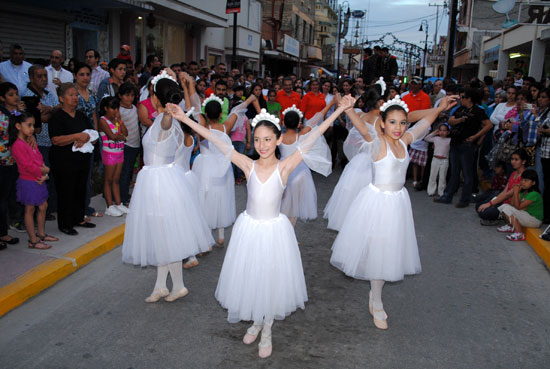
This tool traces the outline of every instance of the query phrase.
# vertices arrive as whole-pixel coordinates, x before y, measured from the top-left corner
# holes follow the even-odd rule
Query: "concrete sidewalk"
[[[59,238],[58,242],[51,242],[52,248],[48,250],[29,249],[27,243],[29,237],[26,232],[21,234],[10,229],[9,234],[20,239],[19,243],[15,245],[8,245],[8,249],[0,251],[0,313],[0,317],[38,293],[54,284],[61,279],[77,270],[99,256],[121,244],[123,240],[125,216],[119,217],[105,217],[92,218],[92,223],[96,224],[96,228],[91,229],[81,228],[76,228],[79,234],[75,236],[69,236],[60,232],[57,227],[57,221],[46,222],[46,232]],[[102,213],[106,207],[102,196],[98,195],[92,199],[92,206]]]

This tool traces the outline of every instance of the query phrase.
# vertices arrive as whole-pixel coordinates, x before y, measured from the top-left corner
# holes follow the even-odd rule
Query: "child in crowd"
[[[128,132],[127,128],[120,118],[120,101],[115,97],[105,97],[100,104],[100,115],[99,128],[101,139],[103,143],[101,152],[102,160],[105,170],[104,191],[104,195],[107,205],[106,215],[113,216],[121,216],[130,210],[121,202],[119,181],[124,160],[124,145]]]
[[[449,167],[449,155],[451,138],[448,136],[450,132],[449,126],[446,122],[439,125],[438,129],[426,136],[424,141],[434,143],[434,153],[432,161],[428,186],[427,191],[428,195],[433,196],[436,192],[436,188],[439,196],[443,195],[446,185],[446,181],[447,171]],[[437,181],[439,175],[439,181]]]
[[[506,174],[506,164],[503,162],[497,162],[494,169],[494,175],[491,182],[491,187],[490,191],[495,191],[493,192],[498,193],[502,191],[506,188],[507,179]]]
[[[268,113],[273,114],[271,115],[279,116],[282,108],[280,104],[276,101],[277,96],[277,92],[273,89],[270,89],[268,93],[267,109]]]
[[[0,108],[7,116],[19,113],[19,112],[24,111],[26,107],[24,102],[21,101],[19,97],[18,92],[17,86],[9,82],[5,82],[0,84]]]
[[[137,91],[136,87],[132,83],[126,82],[120,86],[118,93],[120,101],[120,116],[122,121],[128,132],[124,146],[124,159],[120,176],[120,196],[121,202],[124,206],[128,205],[130,199],[129,190],[130,184],[133,176],[133,172],[137,157],[140,151],[140,129],[137,108],[134,104],[134,102]]]
[[[58,238],[45,234],[45,221],[47,206],[48,192],[45,182],[48,178],[49,168],[45,165],[41,154],[37,148],[30,145],[29,142],[33,137],[35,120],[32,115],[26,113],[22,113],[16,116],[12,116],[10,120],[9,131],[9,146],[11,146],[11,152],[16,161],[19,174],[17,181],[17,201],[25,206],[25,211],[24,220],[26,229],[29,236],[28,247],[38,249],[48,249],[52,247],[45,242],[51,242],[58,241]],[[36,223],[38,233],[35,232],[34,216],[35,208],[38,207],[38,212],[36,216]]]
[[[245,140],[247,136],[247,132],[250,126],[249,121],[245,114],[238,117],[236,122],[230,134],[231,141],[236,151],[240,153],[244,153],[246,148]],[[244,173],[236,166],[232,163],[234,174],[235,180],[235,184],[240,185],[245,178]],[[234,100],[234,107],[244,102],[241,100]]]
[[[422,180],[427,162],[428,156],[428,142],[423,140],[419,140],[411,143],[409,149],[408,153],[413,167],[413,181],[412,186],[417,190],[422,190]]]
[[[525,240],[525,236],[523,227],[531,227],[535,228],[541,225],[543,217],[543,200],[538,188],[538,177],[536,171],[531,169],[527,169],[522,173],[520,186],[516,185],[513,188],[513,193],[511,203],[501,205],[498,209],[504,214],[507,224],[497,229],[500,232],[512,233],[505,237],[511,241],[521,241]]]

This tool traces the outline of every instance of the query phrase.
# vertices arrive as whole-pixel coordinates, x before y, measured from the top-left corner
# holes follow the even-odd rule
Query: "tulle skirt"
[[[289,176],[285,190],[283,194],[281,205],[281,212],[289,217],[295,217],[305,221],[317,219],[317,198],[315,186],[310,169],[302,162]]]
[[[341,270],[347,275],[356,279],[395,281],[404,279],[404,275],[421,273],[421,267],[410,200],[407,190],[403,188],[398,191],[382,191],[370,184],[360,192],[350,208],[332,248],[331,264]]]
[[[281,214],[276,218],[268,220],[255,220],[244,211],[238,218],[234,226],[219,279],[215,295],[222,306],[228,310],[228,321],[232,323],[243,320],[248,321],[260,322],[264,319],[283,319],[298,308],[304,309],[304,303],[308,300],[301,258],[293,228],[286,216]]]
[[[196,186],[183,169],[175,165],[153,167],[145,167],[139,172],[130,204],[130,212],[127,216],[124,241],[122,250],[124,262],[143,266],[150,265],[163,265],[179,261],[188,257],[208,250],[214,242],[209,228],[202,214],[198,199]]]
[[[192,170],[197,176],[199,184],[199,199],[203,214],[210,229],[223,228],[230,226],[236,220],[235,188],[234,175],[229,161],[221,155],[208,155],[200,154],[195,160]]]
[[[348,163],[340,177],[338,182],[324,210],[324,218],[328,218],[328,228],[339,231],[341,228],[347,213],[352,203],[360,191],[372,181],[372,161],[369,153],[359,153]]]

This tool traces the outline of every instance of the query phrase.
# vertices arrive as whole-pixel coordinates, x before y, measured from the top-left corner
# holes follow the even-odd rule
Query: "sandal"
[[[41,250],[50,249],[52,246],[45,243],[41,240],[39,239],[38,241],[34,242],[33,243],[30,239],[28,242],[28,247],[32,249],[39,249]]]
[[[103,214],[99,212],[95,211],[97,212],[92,213],[91,216],[94,217],[103,217]]]
[[[37,235],[37,236],[41,241],[52,242],[59,241],[59,238],[46,234],[44,235]]]

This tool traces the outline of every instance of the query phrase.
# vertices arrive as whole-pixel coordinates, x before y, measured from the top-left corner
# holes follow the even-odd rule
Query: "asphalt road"
[[[330,248],[337,233],[326,230],[326,221],[322,219],[307,224],[298,223],[296,230],[301,250],[309,297],[305,311],[298,311],[273,326],[273,356],[264,360],[257,358],[257,345],[245,346],[241,340],[249,323],[228,324],[226,313],[215,300],[214,293],[225,250],[219,249],[201,259],[198,267],[183,273],[190,295],[174,303],[147,304],[142,300],[150,294],[156,275],[155,268],[143,269],[122,264],[120,247],[105,255],[0,319],[0,368],[342,368],[544,368],[550,364],[550,275],[541,260],[526,243],[508,241],[492,227],[481,227],[472,207],[464,209],[434,203],[423,193],[411,192],[423,272],[398,283],[386,284],[383,295],[385,309],[389,316],[389,331],[375,329],[367,308],[369,283],[348,278],[329,264]],[[334,186],[339,172],[326,179],[315,174],[320,214]],[[245,186],[237,188],[238,208],[243,209],[245,202]]]

